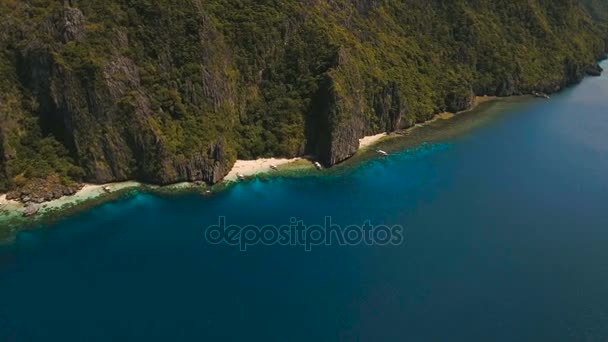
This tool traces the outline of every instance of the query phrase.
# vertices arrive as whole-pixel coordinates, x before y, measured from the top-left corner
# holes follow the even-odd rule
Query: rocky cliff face
[[[407,107],[400,96],[398,84],[393,82],[381,87],[377,93],[372,93],[369,99],[362,97],[344,98],[336,91],[334,81],[331,79],[325,94],[319,95],[327,101],[319,110],[317,114],[323,117],[315,129],[325,135],[317,141],[317,147],[314,153],[323,164],[330,166],[341,162],[351,157],[359,149],[359,141],[362,137],[382,132],[393,132],[401,127],[401,120]],[[366,115],[366,111],[371,111],[373,116]],[[352,89],[350,91],[355,92],[358,90]]]
[[[227,149],[224,136],[183,137],[186,139],[200,139],[190,151],[176,151],[161,125],[164,118],[182,114],[177,112],[187,106],[196,107],[220,106],[232,101],[229,87],[222,75],[216,75],[200,70],[200,74],[178,80],[170,87],[183,89],[184,99],[168,90],[167,106],[155,106],[152,91],[142,82],[140,68],[128,54],[131,44],[128,35],[118,28],[112,34],[112,44],[98,64],[73,65],[73,61],[66,61],[64,57],[81,58],[83,56],[62,56],[58,51],[65,53],[86,38],[84,14],[78,9],[67,6],[58,8],[46,21],[42,22],[39,29],[47,37],[54,37],[51,41],[41,38],[28,43],[18,50],[17,71],[27,92],[38,105],[37,112],[42,126],[70,149],[85,172],[84,180],[101,183],[135,178],[154,183],[166,184],[186,180],[202,180],[214,184],[228,172],[235,158]],[[171,51],[167,49],[156,67],[158,72],[169,73],[176,72]],[[200,125],[205,118],[203,113],[196,113],[201,115],[184,125]],[[202,26],[197,28],[200,35],[207,34]],[[202,51],[205,45],[197,41]],[[183,131],[188,131],[189,127],[180,127]],[[210,59],[222,57],[206,56]]]
[[[8,176],[7,178],[6,171],[6,157],[4,149],[5,139],[2,131],[0,128],[0,183],[6,183]]]
[[[449,112],[456,113],[470,108],[474,105],[475,99],[475,93],[470,89],[461,89],[463,90],[450,92],[447,96],[446,101],[446,110]]]
[[[586,70],[585,71],[587,75],[592,76],[601,76],[602,71],[603,73],[603,68],[602,68],[598,65],[591,65],[593,66],[588,66]]]
[[[606,28],[600,19],[592,19],[590,2],[562,2],[540,3],[518,0],[504,4],[490,1],[366,1],[350,0],[268,1],[190,0],[149,2],[144,0],[1,2],[0,8],[0,190],[23,188],[52,176],[53,181],[71,187],[80,180],[99,183],[130,179],[163,184],[187,180],[216,183],[227,174],[237,157],[312,155],[329,167],[354,155],[364,135],[394,131],[425,120],[442,111],[456,112],[471,107],[475,95],[508,96],[536,91],[553,92],[582,79],[585,74],[599,74],[595,59],[607,50]]]

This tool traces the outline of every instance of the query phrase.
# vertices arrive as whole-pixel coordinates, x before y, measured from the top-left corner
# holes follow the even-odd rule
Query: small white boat
[[[377,150],[377,153],[383,156],[387,156],[389,155],[386,151],[382,150]]]
[[[273,170],[278,170],[278,167],[277,166],[273,164],[274,165],[270,165],[270,168]]]
[[[109,192],[111,191],[111,188],[108,186],[104,186],[102,189],[104,190],[102,191]]]
[[[322,170],[323,168],[323,167],[319,162],[315,162],[314,164],[315,166],[318,170]]]
[[[536,97],[541,98],[550,99],[550,96],[545,93],[534,92],[533,95]]]
[[[236,174],[236,175],[239,180],[244,180],[245,178],[245,176],[239,173]]]

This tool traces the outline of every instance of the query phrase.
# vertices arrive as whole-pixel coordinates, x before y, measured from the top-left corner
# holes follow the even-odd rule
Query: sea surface
[[[555,95],[552,99],[516,98],[482,105],[478,110],[416,130],[410,137],[387,141],[382,147],[392,154],[385,159],[370,151],[330,171],[245,181],[207,198],[198,194],[168,196],[139,192],[17,235],[14,243],[0,250],[0,341],[496,341],[608,341],[608,77],[605,73]],[[244,253],[234,246],[207,243],[204,229],[224,215],[230,224],[287,225],[293,216],[309,224],[320,224],[328,214],[340,225],[371,223],[404,226],[404,242],[396,246],[317,246],[307,253],[302,246],[252,246]]]

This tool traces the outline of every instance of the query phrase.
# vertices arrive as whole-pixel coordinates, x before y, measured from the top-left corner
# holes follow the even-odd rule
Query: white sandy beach
[[[302,158],[283,159],[271,158],[263,158],[265,159],[249,160],[237,160],[233,167],[229,173],[224,179],[228,181],[233,181],[237,180],[237,175],[239,174],[243,176],[252,176],[257,174],[269,172],[273,170],[271,167],[273,165],[280,169],[281,166],[303,160]]]
[[[364,149],[374,145],[384,138],[388,136],[388,134],[386,133],[382,133],[375,135],[371,136],[367,136],[359,140],[359,149]]]
[[[237,175],[239,174],[243,176],[251,176],[262,173],[268,173],[274,170],[270,167],[273,165],[279,169],[283,166],[297,162],[305,161],[307,159],[299,158],[286,159],[272,158],[261,158],[263,159],[251,160],[237,160],[235,164],[229,173],[224,179],[228,181],[234,181],[238,179]],[[371,136],[367,136],[359,140],[360,144],[359,149],[367,148],[377,143],[382,139],[388,136],[387,132]]]
[[[0,214],[3,213],[16,212],[14,211],[20,210],[24,208],[24,206],[22,203],[15,201],[10,201],[6,199],[6,194],[2,194],[1,196],[0,194]]]

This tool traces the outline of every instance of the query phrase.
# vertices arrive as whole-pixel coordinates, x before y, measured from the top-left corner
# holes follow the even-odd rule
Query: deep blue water
[[[47,227],[19,233],[14,244],[0,253],[0,341],[507,341],[606,341],[608,337],[608,77],[591,78],[549,100],[517,99],[486,105],[485,109],[417,132],[427,144],[387,143],[386,148],[396,152],[387,159],[363,159],[328,174],[249,181],[207,198],[197,195],[169,197],[143,193],[96,207]],[[234,224],[287,224],[292,216],[310,223],[322,223],[324,216],[331,215],[335,224],[359,224],[368,219],[377,224],[402,224],[405,228],[405,243],[399,246],[318,247],[308,254],[301,247],[253,246],[244,254],[235,247],[205,243],[204,228],[223,215]]]

